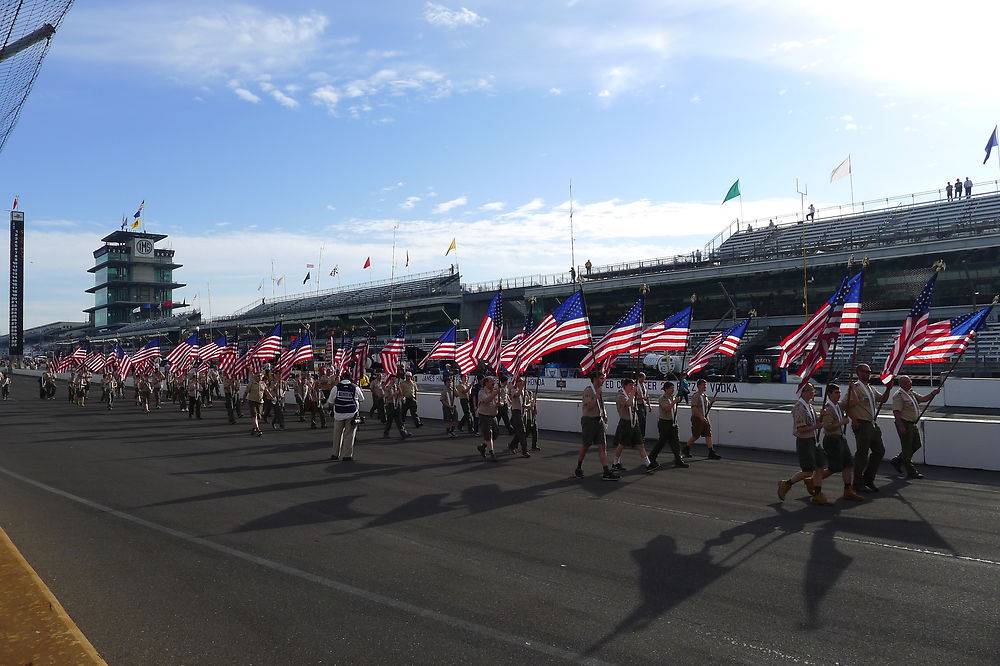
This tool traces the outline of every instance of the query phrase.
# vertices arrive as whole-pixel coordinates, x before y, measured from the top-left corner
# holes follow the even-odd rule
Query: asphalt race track
[[[0,404],[0,523],[102,655],[112,664],[344,664],[737,663],[886,664],[995,663],[1000,652],[1000,474],[926,467],[926,480],[908,482],[882,475],[882,492],[860,505],[838,500],[834,507],[811,506],[798,484],[782,506],[774,495],[778,480],[795,472],[792,455],[720,448],[724,461],[707,461],[700,446],[689,470],[666,466],[652,476],[641,473],[636,452],[625,453],[630,470],[619,483],[601,482],[596,450],[587,458],[584,481],[571,478],[576,452],[575,436],[543,432],[542,451],[529,459],[505,455],[495,465],[479,458],[472,436],[447,439],[437,421],[428,421],[410,440],[382,439],[379,425],[363,425],[354,463],[329,461],[330,430],[312,430],[291,415],[287,431],[251,438],[246,421],[230,427],[219,403],[196,422],[168,406],[147,416],[125,401],[110,412],[95,402],[83,408],[68,404],[62,384],[57,401],[41,402],[33,379],[16,376],[12,400]],[[833,476],[826,482],[830,498],[839,497],[841,481]]]

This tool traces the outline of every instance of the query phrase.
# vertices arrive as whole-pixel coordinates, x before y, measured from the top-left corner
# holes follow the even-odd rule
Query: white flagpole
[[[321,246],[319,256],[318,270],[316,283],[317,289],[316,288],[317,293],[320,289],[320,287],[322,272],[322,259],[323,251],[325,247],[325,241]]]
[[[852,210],[852,214],[855,209],[855,201],[853,187],[853,164],[851,160],[851,155],[849,154],[848,158],[849,174],[851,194]]]

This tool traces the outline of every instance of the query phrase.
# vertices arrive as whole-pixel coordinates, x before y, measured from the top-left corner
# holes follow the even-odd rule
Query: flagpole
[[[576,269],[575,254],[574,216],[572,182],[570,178],[569,185],[569,202],[570,206],[569,215],[570,230],[571,250],[571,266],[575,274]]]
[[[321,278],[322,274],[322,259],[323,251],[325,247],[325,242],[321,244],[319,256],[318,271],[316,284],[317,286],[316,292],[320,291]]]
[[[848,158],[849,172],[850,188],[851,192],[852,212],[853,213],[855,209],[855,201],[853,187],[853,164],[851,161],[851,155],[849,154]]]
[[[392,336],[393,316],[394,277],[395,259],[396,238],[398,227],[398,222],[393,229],[393,240],[391,256],[390,277],[389,311],[389,336]]]

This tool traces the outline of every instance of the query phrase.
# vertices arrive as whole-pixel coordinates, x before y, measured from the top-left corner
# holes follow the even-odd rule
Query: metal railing
[[[848,217],[906,205],[912,206],[919,203],[929,203],[947,200],[946,191],[943,187],[938,189],[913,193],[821,208],[816,208],[814,217]],[[779,227],[790,226],[803,220],[801,211],[750,220],[737,220],[729,224],[703,247],[707,255],[713,253],[730,237],[749,227],[762,228],[773,226]],[[1000,180],[991,180],[973,183],[973,192],[1000,192]]]

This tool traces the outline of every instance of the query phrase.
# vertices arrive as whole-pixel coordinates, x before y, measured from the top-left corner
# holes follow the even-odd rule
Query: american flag
[[[365,372],[368,359],[369,345],[367,338],[364,338],[355,345],[353,352],[353,367],[351,373],[352,380],[359,383]]]
[[[912,348],[918,348],[923,345],[927,332],[931,297],[938,275],[936,271],[922,289],[894,341],[879,377],[885,385],[889,385],[898,373],[905,359],[907,352]]]
[[[964,353],[969,343],[980,329],[984,327],[993,308],[993,305],[955,318],[928,325],[923,343],[919,347],[908,349],[904,364],[929,363],[939,363],[947,361],[952,355]]]
[[[399,329],[394,338],[380,351],[379,360],[388,374],[395,375],[399,368],[399,361],[405,348],[405,322]]]
[[[301,346],[303,337],[296,337],[289,345],[289,346],[282,354],[278,366],[279,371],[282,379],[287,380],[291,375],[299,347]]]
[[[644,307],[644,298],[640,299],[618,320],[599,342],[592,347],[581,361],[581,371],[585,374],[590,374],[598,363],[638,348],[640,340]]]
[[[336,345],[334,337],[329,337],[326,343],[324,358],[327,363],[333,363],[334,357],[336,350]]]
[[[503,316],[502,306],[503,302],[502,291],[498,290],[492,299],[485,315],[474,338],[475,342],[472,352],[474,359],[484,361],[494,368],[498,368],[502,336]]]
[[[145,361],[152,361],[161,357],[161,353],[158,338],[153,338],[144,346],[135,352],[132,357],[133,363],[137,363]]]
[[[520,347],[511,371],[515,377],[521,374],[533,363],[547,354],[576,345],[591,343],[591,332],[582,290],[578,290],[554,309],[541,321],[536,329],[524,341]]]
[[[236,339],[230,340],[227,339],[227,344],[219,358],[218,363],[219,370],[228,377],[236,377],[235,371],[237,362],[239,358],[238,343]]]
[[[281,321],[275,325],[270,333],[260,339],[253,349],[252,358],[264,361],[269,361],[279,354],[281,348],[282,326]]]
[[[89,350],[89,342],[85,341],[77,347],[69,358],[82,365],[86,360]]]
[[[194,363],[194,358],[188,357],[183,359],[176,364],[171,364],[169,370],[172,375],[177,376],[182,376],[187,373],[187,371],[193,367]]]
[[[227,345],[227,339],[224,334],[213,342],[210,342],[203,346],[198,351],[198,357],[204,362],[206,362],[217,359],[222,355],[223,351]]]
[[[687,371],[688,375],[695,374],[707,366],[712,357],[717,353],[732,357],[735,353],[750,322],[750,317],[742,322],[728,329],[713,336],[705,346],[691,358]]]
[[[420,362],[419,367],[423,370],[429,360],[449,360],[454,359],[456,347],[456,338],[457,328],[454,326],[440,336],[438,340],[424,359]]]
[[[188,340],[180,341],[176,347],[167,355],[166,360],[172,366],[188,358],[190,351],[198,346],[198,334],[196,333],[189,336]]]
[[[864,277],[863,271],[850,280],[844,302],[841,323],[839,333],[847,335],[854,334],[858,334],[860,326],[861,303],[861,299]]]
[[[846,291],[849,278],[845,277],[838,288],[831,296],[809,319],[806,323],[780,342],[781,351],[777,364],[779,368],[787,368],[791,363],[800,358],[807,352],[809,345],[819,337],[826,328],[835,302],[839,299],[843,304],[843,297]]]
[[[500,365],[504,368],[509,370],[517,355],[517,351],[522,341],[533,331],[535,326],[532,309],[530,307],[527,313],[523,329],[512,338],[507,344],[502,347],[500,357]]]
[[[87,368],[94,372],[99,372],[103,370],[107,362],[103,354],[99,351],[93,350],[86,357],[84,364]]]
[[[112,355],[115,361],[115,369],[118,375],[124,380],[133,368],[135,363],[135,356],[129,356],[119,343],[114,351]]]
[[[859,313],[858,309],[854,311],[853,315],[847,315],[847,303],[852,302],[856,307],[860,302],[860,297],[863,273],[859,274],[844,283],[834,298],[832,302],[827,302],[830,306],[825,326],[816,339],[812,348],[806,355],[801,364],[799,372],[800,376],[799,391],[808,383],[816,371],[825,364],[825,359],[832,344],[844,330],[843,320],[845,316],[852,316],[855,323],[853,333],[857,332],[856,324]]]
[[[334,375],[339,377],[341,369],[343,366],[345,357],[347,353],[346,349],[342,347],[337,349],[331,364],[332,371]]]
[[[677,350],[683,350],[687,347],[693,310],[692,305],[683,310],[651,326],[641,333],[641,351],[655,352]],[[638,353],[639,349],[631,350],[631,353]]]
[[[455,360],[462,375],[468,375],[476,371],[478,365],[472,354],[475,343],[474,338],[467,341],[457,346],[455,353]]]

